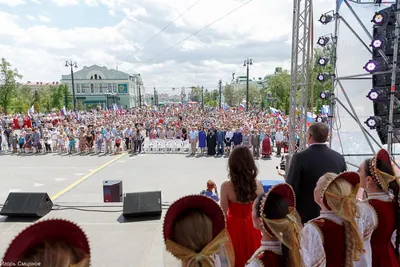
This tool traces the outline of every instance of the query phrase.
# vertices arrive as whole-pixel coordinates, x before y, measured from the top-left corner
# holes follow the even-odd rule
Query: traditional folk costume
[[[204,267],[231,267],[235,266],[235,257],[229,234],[226,228],[226,224],[225,217],[221,208],[213,199],[200,195],[191,195],[182,198],[173,203],[169,208],[165,216],[163,227],[166,250],[180,261],[174,265],[183,267],[198,266],[197,263]],[[208,244],[199,252],[193,251],[177,243],[173,239],[174,235],[173,231],[175,219],[181,214],[190,210],[199,210],[212,220],[213,228],[212,241]],[[172,266],[169,262],[164,266]]]
[[[262,241],[261,246],[254,254],[248,262],[246,267],[278,267],[285,266],[285,262],[290,262],[289,266],[296,267],[303,266],[299,251],[300,251],[300,245],[299,236],[301,228],[301,220],[295,208],[295,196],[292,187],[287,184],[278,184],[270,189],[264,196],[260,204],[260,219],[263,227],[270,235],[279,239],[279,241]],[[265,217],[264,212],[265,204],[271,192],[279,195],[287,201],[289,206],[289,214],[287,214],[285,218],[279,219],[269,219]],[[282,254],[282,246],[286,246],[289,250],[288,260]]]
[[[4,255],[1,263],[1,267],[12,266],[29,266],[24,264],[30,264],[24,261],[25,255],[31,253],[32,249],[47,242],[55,241],[64,243],[72,249],[76,255],[78,261],[71,265],[71,267],[75,266],[78,267],[86,267],[90,266],[90,248],[88,239],[86,235],[80,227],[74,223],[63,219],[52,219],[48,220],[44,220],[29,226],[23,230],[20,234],[16,236],[7,249]],[[36,266],[48,266],[49,262],[38,262]],[[45,257],[49,257],[49,255],[45,255]]]
[[[324,186],[322,193],[324,204],[330,211],[321,211],[320,216],[308,222],[303,228],[301,238],[301,253],[305,266],[310,267],[333,267],[346,266],[345,218],[346,222],[352,224],[350,218],[363,218],[357,225],[351,225],[353,228],[358,230],[356,234],[360,235],[360,232],[367,237],[370,235],[373,224],[373,214],[366,212],[366,207],[354,205],[354,209],[348,206],[349,201],[356,201],[356,196],[358,192],[360,179],[358,174],[354,172],[345,172],[340,174],[333,179],[328,181]],[[330,184],[337,178],[343,178],[353,186],[352,192],[349,196],[345,197],[326,192]],[[371,266],[367,264],[371,256],[366,250],[359,251],[354,245],[353,252],[354,266],[366,267]],[[357,238],[351,237],[354,241]],[[342,214],[339,217],[338,213]],[[327,201],[327,194],[329,198]],[[358,228],[363,227],[363,229]]]
[[[263,139],[262,144],[262,157],[265,157],[270,158],[272,153],[271,144],[271,140],[268,134],[267,133]]]
[[[400,179],[381,171],[377,167],[377,159],[381,160],[385,162],[391,167],[391,161],[390,156],[386,150],[382,149],[371,159],[369,168],[373,181],[385,192],[377,193],[372,193],[368,194],[368,198],[366,201],[372,210],[376,215],[376,224],[371,237],[372,261],[372,267],[400,267],[399,259],[396,256],[394,243],[396,236],[396,222],[399,223],[395,217],[395,213],[396,205],[400,205],[400,203],[395,203],[394,199],[389,193],[389,184],[396,180],[398,184]]]

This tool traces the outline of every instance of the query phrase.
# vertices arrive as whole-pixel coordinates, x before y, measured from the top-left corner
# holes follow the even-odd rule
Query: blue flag
[[[345,1],[343,0],[337,0],[337,10],[339,10],[341,6],[341,4]]]

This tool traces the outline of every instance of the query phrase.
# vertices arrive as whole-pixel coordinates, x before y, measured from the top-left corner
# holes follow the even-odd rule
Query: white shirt
[[[275,137],[275,141],[278,142],[283,142],[284,136],[283,137],[283,133],[282,131],[278,131],[277,133],[276,131]]]

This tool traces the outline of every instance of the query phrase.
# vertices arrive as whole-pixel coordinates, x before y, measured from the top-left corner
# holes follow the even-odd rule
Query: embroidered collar
[[[332,211],[321,211],[320,214],[319,218],[322,218],[327,219],[336,223],[340,225],[343,225],[343,222],[344,220]]]
[[[391,197],[388,193],[384,192],[379,192],[377,193],[369,193],[368,196],[367,200],[374,199],[383,201],[388,202],[392,201]]]

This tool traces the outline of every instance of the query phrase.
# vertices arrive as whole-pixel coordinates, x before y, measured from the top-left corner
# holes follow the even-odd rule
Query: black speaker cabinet
[[[0,212],[0,215],[11,217],[43,217],[51,211],[53,204],[50,198],[47,193],[35,193],[12,192],[8,196]]]
[[[161,191],[156,191],[154,192],[147,192],[131,193],[127,193],[124,195],[123,210],[123,216],[127,218],[132,217],[148,216],[152,216],[161,215],[162,211],[161,196]]]
[[[103,181],[103,196],[104,202],[122,202],[123,200],[123,196],[122,181],[120,180],[105,180],[107,181]]]

